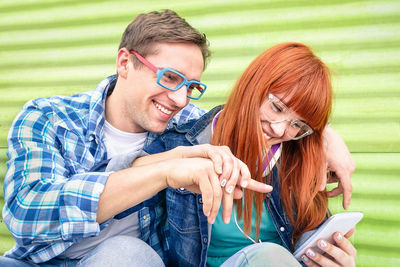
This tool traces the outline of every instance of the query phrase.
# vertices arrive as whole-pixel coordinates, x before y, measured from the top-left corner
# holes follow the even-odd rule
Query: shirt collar
[[[116,75],[111,75],[100,82],[95,89],[91,98],[90,102],[90,106],[88,126],[88,130],[86,135],[90,141],[94,139],[92,138],[100,139],[104,134],[105,108],[105,104],[107,93],[110,88],[114,88],[117,79]]]

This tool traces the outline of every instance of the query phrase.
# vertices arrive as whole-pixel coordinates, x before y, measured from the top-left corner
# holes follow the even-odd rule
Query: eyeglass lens
[[[286,131],[289,136],[293,138],[294,137],[299,137],[304,135],[308,132],[308,128],[306,124],[303,122],[299,120],[293,120],[289,119],[290,117],[290,111],[282,102],[277,99],[270,99],[268,102],[267,109],[268,107],[267,113],[271,122],[277,122],[275,123],[281,122],[288,121],[289,124]]]
[[[178,75],[180,74],[167,70],[165,70],[159,80],[160,83],[164,86],[170,90],[176,90],[183,86],[185,82],[185,77],[182,75]],[[194,82],[191,82],[187,87],[187,95],[193,98],[195,98],[200,97],[205,88],[202,84]]]

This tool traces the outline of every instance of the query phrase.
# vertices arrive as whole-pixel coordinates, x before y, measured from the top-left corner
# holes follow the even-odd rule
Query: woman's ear
[[[116,64],[118,76],[119,77],[126,79],[127,77],[128,72],[128,68],[130,53],[126,48],[121,48],[118,52],[117,58],[116,60]]]

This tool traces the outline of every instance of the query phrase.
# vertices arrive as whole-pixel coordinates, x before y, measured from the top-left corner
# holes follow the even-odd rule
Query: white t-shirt
[[[59,256],[72,259],[79,259],[83,257],[103,241],[108,238],[118,235],[126,235],[140,238],[140,230],[138,216],[138,212],[135,212],[121,219],[112,219],[109,225],[100,232],[98,236],[87,238],[73,245]],[[104,130],[105,138],[105,143],[107,151],[108,159],[120,155],[142,150],[147,134],[148,133],[134,133],[124,132],[115,128],[105,120],[105,126]]]
[[[131,152],[138,151],[142,149],[148,132],[140,133],[131,133],[122,131],[112,126],[109,122],[105,121],[104,133],[105,135],[105,143],[107,151],[108,159],[113,157],[117,155],[127,154]]]

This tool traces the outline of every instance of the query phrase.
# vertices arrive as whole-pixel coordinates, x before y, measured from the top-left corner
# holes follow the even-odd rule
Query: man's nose
[[[188,86],[184,85],[182,87],[175,91],[170,91],[168,94],[169,98],[173,101],[177,107],[181,108],[185,107],[188,103],[189,102],[189,98],[187,98],[187,87]]]

